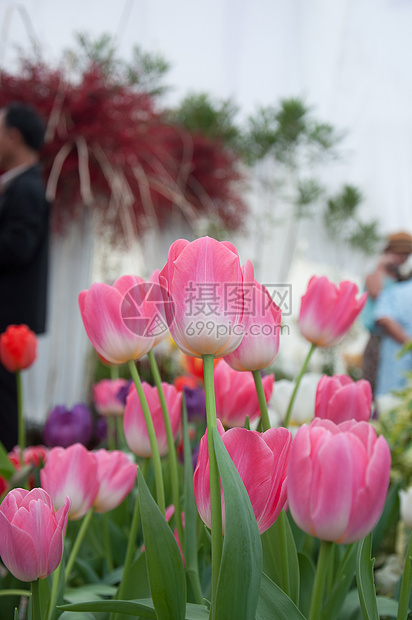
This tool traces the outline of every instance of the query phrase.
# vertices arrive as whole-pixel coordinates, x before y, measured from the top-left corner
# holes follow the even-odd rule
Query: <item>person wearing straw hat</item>
[[[402,231],[387,236],[386,243],[375,270],[367,276],[365,283],[365,289],[368,293],[368,299],[361,317],[363,324],[370,333],[369,339],[363,354],[363,378],[370,382],[374,394],[376,390],[376,386],[381,340],[383,333],[382,327],[375,323],[375,308],[377,299],[382,292],[397,282],[401,282],[409,277],[402,269],[412,252],[412,234]]]

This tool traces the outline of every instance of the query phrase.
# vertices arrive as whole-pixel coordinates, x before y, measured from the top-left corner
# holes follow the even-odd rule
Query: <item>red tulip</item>
[[[79,295],[79,306],[86,332],[94,348],[108,362],[112,364],[120,364],[141,358],[153,347],[154,339],[150,334],[150,325],[151,309],[147,307],[146,298],[146,284],[144,280],[135,276],[123,276],[116,281],[113,286],[99,283],[93,284],[89,290],[82,291]]]
[[[240,371],[251,371],[262,370],[270,366],[276,359],[279,349],[279,345],[281,322],[281,310],[271,298],[266,288],[255,280],[249,292],[252,297],[249,308],[249,314],[244,338],[238,348],[223,359],[234,369]]]
[[[215,368],[214,373],[215,389],[216,411],[216,415],[226,427],[245,426],[246,416],[249,416],[249,421],[251,422],[260,416],[260,409],[255,384],[252,373],[245,373],[234,370],[227,364],[220,362]],[[268,402],[272,394],[274,382],[274,374],[263,377],[262,382],[266,400]]]
[[[301,301],[301,306],[298,324],[301,333],[309,342],[320,347],[331,347],[339,343],[350,328],[366,303],[367,293],[365,293],[358,298],[356,296],[358,289],[356,285],[348,281],[343,281],[337,287],[325,277],[313,276],[309,282],[307,290]]]
[[[286,492],[287,470],[292,437],[290,432],[284,428],[272,428],[265,432],[261,433],[240,428],[234,428],[225,432],[219,419],[217,423],[218,429],[227,450],[238,471],[248,493],[257,522],[260,534],[266,531],[276,520],[286,501]],[[193,479],[195,496],[199,513],[206,526],[211,527],[209,462],[206,431],[200,443],[199,455]],[[224,514],[224,501],[222,492],[222,514]]]
[[[126,454],[120,451],[109,451],[102,449],[94,453],[97,460],[97,475],[99,487],[98,492],[93,504],[97,513],[105,513],[112,510],[121,504],[125,498],[131,491],[134,485],[137,475],[137,466],[129,460]]]
[[[152,456],[151,448],[145,420],[143,412],[135,386],[133,383],[130,387],[126,403],[124,418],[124,430],[127,443],[130,449],[137,455],[143,457],[147,457]],[[143,381],[142,385],[152,418],[156,437],[159,449],[160,456],[164,456],[168,451],[167,438],[160,401],[157,388]],[[181,413],[181,405],[182,393],[177,390],[175,386],[166,383],[162,383],[163,389],[168,410],[172,429],[173,436],[175,439],[180,425]]]
[[[61,508],[55,513],[51,498],[43,489],[37,488],[30,491],[24,489],[14,488],[4,499],[0,507],[0,554],[5,565],[12,574],[21,581],[28,582],[49,576],[60,564],[63,550],[63,542],[70,505],[70,499],[66,497]]]
[[[375,429],[366,422],[348,421],[338,425],[329,420],[315,419],[309,426],[305,425],[299,429],[293,441],[288,471],[288,504],[294,520],[303,531],[324,540],[347,544],[360,540],[370,532],[378,521],[384,506],[389,482],[391,459],[389,447],[383,436],[377,438]]]
[[[168,260],[159,276],[160,283],[167,291],[167,299],[170,305],[169,322],[170,332],[178,347],[187,355],[199,357],[205,354],[221,357],[230,353],[239,346],[244,334],[245,311],[247,302],[242,271],[238,254],[233,245],[227,242],[219,242],[207,236],[191,242],[181,239],[173,243],[169,250]],[[248,263],[246,280],[253,281],[252,266]]]
[[[99,490],[99,484],[97,476],[98,468],[96,454],[87,450],[82,444],[76,443],[65,449],[60,447],[52,448],[49,453],[46,465],[40,472],[41,485],[50,495],[56,509],[64,505],[64,499],[67,495],[71,500],[71,506],[68,519],[75,520],[79,519],[89,511],[93,504]]]
[[[37,344],[37,338],[35,333],[26,326],[28,325],[12,325],[8,326],[5,332],[0,335],[0,360],[4,367],[11,372],[15,372],[30,367],[36,358]]]
[[[360,380],[356,382],[346,375],[335,375],[331,377],[325,375],[320,380],[317,387],[315,410],[315,416],[319,418],[331,420],[337,424],[352,419],[359,421],[368,421],[371,415],[372,393],[371,387],[369,382],[364,380]]]

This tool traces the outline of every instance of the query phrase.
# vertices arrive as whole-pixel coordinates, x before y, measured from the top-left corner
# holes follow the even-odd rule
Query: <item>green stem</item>
[[[172,492],[173,502],[175,509],[175,520],[179,538],[183,550],[184,547],[184,535],[181,516],[181,512],[179,486],[178,469],[177,458],[175,446],[171,424],[160,375],[155,356],[153,350],[149,350],[148,355],[151,370],[158,393],[161,406],[167,439]]]
[[[129,367],[131,376],[134,381],[141,405],[148,433],[153,461],[156,485],[157,503],[164,516],[165,513],[165,500],[162,469],[159,451],[154,427],[153,422],[145,395],[137,368],[133,360],[129,360]]]
[[[277,521],[279,525],[280,539],[280,545],[279,552],[281,560],[282,570],[282,588],[287,595],[291,598],[291,591],[289,558],[287,546],[286,523],[287,516],[283,509],[280,513]]]
[[[41,611],[40,600],[39,579],[31,582],[31,586],[32,598],[31,596],[32,604],[32,620],[42,620]]]
[[[112,380],[118,379],[119,377],[119,366],[117,365],[114,365],[110,366],[110,376]]]
[[[93,515],[94,510],[92,507],[84,517],[82,522],[74,544],[71,551],[66,567],[65,572],[65,578],[64,583],[67,584],[70,574],[72,570],[78,553]]]
[[[283,426],[287,428],[289,425],[291,414],[293,407],[294,402],[298,391],[301,380],[306,370],[311,357],[313,353],[317,347],[315,344],[312,344],[308,354],[303,364],[295,383],[295,385],[288,407],[284,421]]]
[[[116,430],[115,426],[116,422],[115,421],[114,416],[108,416],[107,419],[107,431],[108,449],[111,451],[116,450],[116,443],[115,434]]]
[[[23,456],[23,452],[26,446],[26,435],[24,415],[23,402],[23,391],[22,384],[21,371],[17,369],[16,374],[17,395],[18,417],[18,443],[20,450],[20,458],[22,462]]]
[[[406,554],[405,560],[405,564],[402,578],[401,585],[399,600],[397,620],[406,620],[408,616],[408,612],[409,600],[411,591],[412,579],[412,535],[410,535],[409,542]]]
[[[334,568],[334,562],[336,546],[334,543],[332,546],[331,552],[330,563],[330,567],[327,573],[326,580],[326,595],[328,596],[332,590],[334,583],[335,579]]]
[[[319,620],[321,613],[326,578],[330,556],[333,545],[333,543],[328,541],[321,541],[316,573],[315,580],[313,588],[310,608],[308,620]]]
[[[117,446],[119,450],[123,449],[126,445],[124,434],[123,417],[124,416],[116,416],[117,438]]]
[[[187,409],[184,394],[182,400],[182,418],[184,461],[184,494],[185,526],[184,555],[186,562],[186,573],[189,579],[196,604],[203,605],[203,594],[200,582],[198,559],[197,528],[197,523],[198,515],[195,500],[193,484],[193,468],[191,447],[189,437],[188,430]]]
[[[263,386],[262,378],[260,370],[256,370],[251,372],[254,379],[258,400],[260,409],[261,417],[261,422],[263,431],[270,430],[270,423],[266,399],[264,391]]]
[[[55,609],[58,593],[59,588],[60,576],[62,565],[62,560],[58,566],[53,573],[52,588],[48,605],[48,609],[47,620],[52,620]]]
[[[112,572],[114,568],[111,543],[110,537],[109,522],[110,519],[107,513],[102,515],[103,521],[103,533],[105,549],[105,554],[107,565],[108,572]]]
[[[222,527],[221,494],[220,478],[214,449],[213,436],[213,428],[217,428],[214,383],[214,355],[203,355],[205,396],[206,400],[207,429],[210,478],[211,525],[212,543],[212,597],[211,620],[213,620],[215,614],[214,607],[216,602],[217,587],[223,546]]]

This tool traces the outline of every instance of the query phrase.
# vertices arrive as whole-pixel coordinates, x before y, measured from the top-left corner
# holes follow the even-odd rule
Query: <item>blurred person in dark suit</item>
[[[0,333],[4,332],[9,324],[26,324],[37,334],[45,333],[46,319],[49,240],[49,209],[39,163],[39,154],[44,144],[45,124],[36,111],[26,104],[13,103],[0,111],[0,169],[4,172],[0,177]],[[9,373],[0,363],[0,440],[8,451],[17,444],[17,391],[15,374]]]

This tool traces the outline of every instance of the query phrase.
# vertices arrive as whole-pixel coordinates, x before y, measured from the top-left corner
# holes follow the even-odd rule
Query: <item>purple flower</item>
[[[81,443],[86,446],[89,442],[92,434],[93,421],[91,412],[87,405],[79,402],[69,411],[64,405],[56,406],[50,413],[44,428],[44,442],[49,447],[61,446],[65,448],[75,443]]]
[[[100,416],[99,416],[96,421],[95,430],[95,437],[98,444],[102,443],[107,437],[107,421],[104,417]]]
[[[130,380],[128,382],[117,391],[116,398],[121,402],[124,407],[126,406],[126,401],[129,391],[130,386],[133,382],[134,381]]]
[[[206,411],[205,394],[203,388],[190,388],[186,386],[183,388],[187,410],[188,420],[193,421],[197,419],[204,420],[206,419]]]

